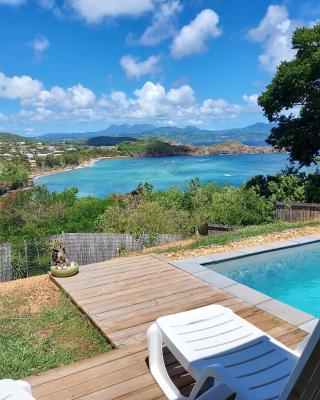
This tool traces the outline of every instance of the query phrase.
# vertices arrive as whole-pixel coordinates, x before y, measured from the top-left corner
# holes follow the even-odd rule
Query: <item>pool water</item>
[[[273,251],[252,256],[248,256],[228,261],[219,262],[206,266],[209,268],[238,282],[248,286],[278,300],[320,318],[320,241],[315,243],[303,245],[285,249]]]

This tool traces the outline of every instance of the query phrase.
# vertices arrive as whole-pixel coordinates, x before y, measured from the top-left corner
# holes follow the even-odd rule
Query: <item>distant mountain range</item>
[[[93,137],[106,136],[118,137],[119,136],[130,136],[138,139],[141,138],[155,137],[172,140],[186,144],[209,144],[222,143],[229,140],[237,141],[250,144],[258,143],[263,144],[270,132],[273,125],[259,122],[243,128],[235,128],[223,130],[206,130],[191,126],[183,128],[169,126],[163,127],[159,127],[149,124],[142,124],[130,125],[126,124],[120,125],[111,125],[105,129],[93,132],[55,133],[49,133],[33,139],[44,141],[85,141]]]

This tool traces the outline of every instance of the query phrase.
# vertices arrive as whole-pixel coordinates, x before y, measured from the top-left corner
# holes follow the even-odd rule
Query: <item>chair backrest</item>
[[[284,391],[280,399],[283,400],[320,400],[320,320],[316,326],[305,347],[298,362],[291,375]]]

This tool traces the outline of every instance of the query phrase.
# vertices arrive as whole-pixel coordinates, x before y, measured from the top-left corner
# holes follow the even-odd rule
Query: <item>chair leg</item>
[[[182,396],[180,392],[174,384],[170,378],[166,369],[163,357],[162,346],[162,340],[161,333],[158,328],[154,322],[149,328],[147,332],[148,347],[149,359],[149,365],[150,371],[156,381],[166,396],[168,400],[188,400],[188,398]]]
[[[234,394],[227,386],[222,383],[218,383],[213,386],[213,387],[209,389],[205,392],[200,395],[198,395],[198,391],[194,392],[191,393],[190,398],[189,400],[195,400],[193,399],[200,400],[226,400]]]

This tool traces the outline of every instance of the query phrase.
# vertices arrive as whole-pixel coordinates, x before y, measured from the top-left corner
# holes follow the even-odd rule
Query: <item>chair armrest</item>
[[[190,400],[193,400],[197,398],[197,395],[203,386],[207,379],[212,378],[217,381],[214,385],[224,386],[225,397],[220,397],[219,395],[219,400],[223,400],[228,398],[232,394],[236,394],[236,400],[255,400],[252,393],[229,373],[225,368],[218,364],[213,364],[205,368],[193,389],[190,396]],[[201,400],[202,396],[200,396],[198,400]],[[205,397],[202,398],[205,399]]]
[[[294,350],[298,357],[300,357],[305,348],[306,347],[311,336],[310,334],[304,338],[297,346]]]

